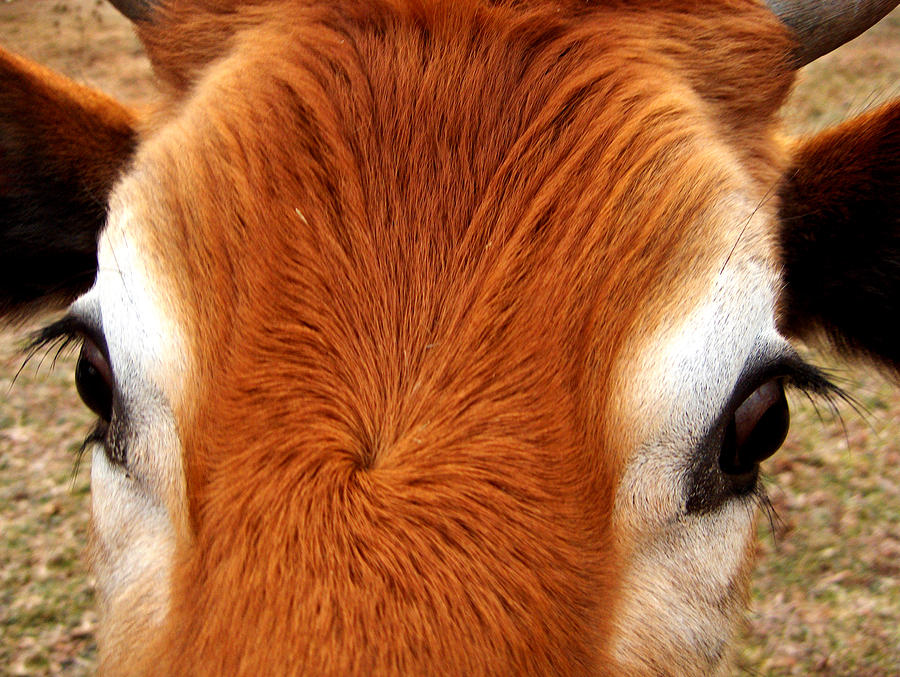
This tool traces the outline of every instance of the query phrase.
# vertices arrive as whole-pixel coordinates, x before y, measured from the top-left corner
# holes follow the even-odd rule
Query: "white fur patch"
[[[103,329],[117,391],[114,415],[127,460],[124,467],[110,462],[101,444],[92,453],[92,557],[103,617],[100,634],[104,652],[124,650],[115,636],[117,627],[150,629],[164,620],[169,605],[169,582],[175,543],[188,535],[185,484],[180,443],[173,413],[173,402],[180,402],[183,380],[187,371],[184,342],[160,284],[146,264],[140,228],[131,211],[114,198],[111,218],[98,243],[98,274],[94,286],[72,305],[72,313],[84,316]],[[117,192],[127,191],[128,181]]]
[[[635,434],[616,497],[614,524],[626,562],[621,605],[617,611],[614,653],[623,665],[637,671],[664,674],[712,674],[723,669],[727,646],[744,609],[744,596],[757,515],[756,499],[752,496],[736,497],[706,514],[689,514],[685,511],[691,462],[703,437],[720,416],[750,361],[780,354],[788,345],[775,329],[775,303],[778,277],[764,258],[734,256],[716,277],[711,290],[687,316],[670,317],[622,369],[628,380],[622,410],[629,419],[618,424]]]

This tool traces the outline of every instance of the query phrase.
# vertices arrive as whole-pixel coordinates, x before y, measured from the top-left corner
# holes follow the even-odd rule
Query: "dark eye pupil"
[[[777,381],[770,381],[758,389],[739,406],[725,433],[720,460],[720,466],[723,472],[730,475],[743,475],[754,471],[760,462],[771,456],[780,448],[788,433],[790,420],[789,411],[782,384]]]
[[[111,420],[113,399],[112,386],[107,380],[108,368],[102,355],[96,347],[85,342],[80,353],[76,367],[75,374],[76,387],[80,397],[87,407],[107,423]]]

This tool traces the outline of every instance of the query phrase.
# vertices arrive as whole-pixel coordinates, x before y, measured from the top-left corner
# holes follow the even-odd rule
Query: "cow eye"
[[[91,339],[85,338],[78,359],[75,372],[75,380],[78,393],[85,405],[103,421],[109,423],[112,417],[113,399],[113,381],[111,368],[103,353]]]
[[[754,475],[760,462],[770,457],[780,448],[786,437],[789,429],[790,417],[782,379],[773,379],[757,388],[739,404],[726,428],[719,460],[720,469],[727,475],[737,478]]]

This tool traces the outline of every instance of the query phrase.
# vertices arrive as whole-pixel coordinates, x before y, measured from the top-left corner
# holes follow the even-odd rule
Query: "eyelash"
[[[843,401],[849,405],[860,414],[864,414],[864,408],[860,403],[832,381],[827,371],[807,363],[795,355],[789,358],[785,366],[785,384],[790,390],[798,392],[805,396],[818,411],[818,403],[823,401],[832,414],[839,415],[836,402]]]
[[[42,361],[51,352],[55,351],[51,365],[51,369],[62,354],[69,349],[78,349],[86,338],[87,334],[81,322],[70,316],[66,316],[61,319],[37,330],[30,337],[23,350],[25,358],[16,375],[37,355],[43,353]],[[98,418],[75,452],[75,465],[73,471],[73,476],[77,473],[84,455],[87,450],[92,444],[101,443],[110,455],[108,441],[109,425]]]
[[[801,393],[811,403],[820,419],[823,420],[818,404],[823,403],[831,415],[842,421],[842,417],[838,407],[838,401],[845,402],[859,414],[864,417],[867,412],[864,406],[832,381],[827,371],[806,362],[795,353],[789,355],[775,372],[781,371],[785,386],[788,391]],[[776,535],[776,525],[780,518],[769,496],[766,484],[772,484],[771,476],[761,475],[753,494],[757,504],[767,518],[772,536]]]
[[[34,332],[31,336],[23,351],[26,355],[22,368],[36,355],[41,352],[47,354],[55,348],[56,352],[53,359],[53,364],[64,351],[74,345],[77,347],[85,339],[85,334],[77,320],[67,316]]]

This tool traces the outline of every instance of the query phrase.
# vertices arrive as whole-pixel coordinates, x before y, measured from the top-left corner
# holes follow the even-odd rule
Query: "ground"
[[[735,672],[765,675],[900,675],[900,389],[867,367],[813,356],[833,368],[839,382],[858,399],[863,415],[842,404],[839,419],[824,411],[821,419],[803,398],[792,399],[792,432],[783,450],[765,465],[767,487],[776,515],[760,527],[759,558],[747,626],[738,641]],[[0,330],[0,673],[12,675],[90,675],[95,662],[93,593],[82,557],[89,509],[89,459],[74,473],[75,453],[92,420],[73,389],[73,355],[33,361],[20,371],[23,330]],[[149,68],[128,24],[103,0],[0,0],[0,43],[130,102],[140,101],[152,84]],[[789,130],[796,132],[814,131],[900,92],[900,9],[865,36],[806,68],[786,115]]]

